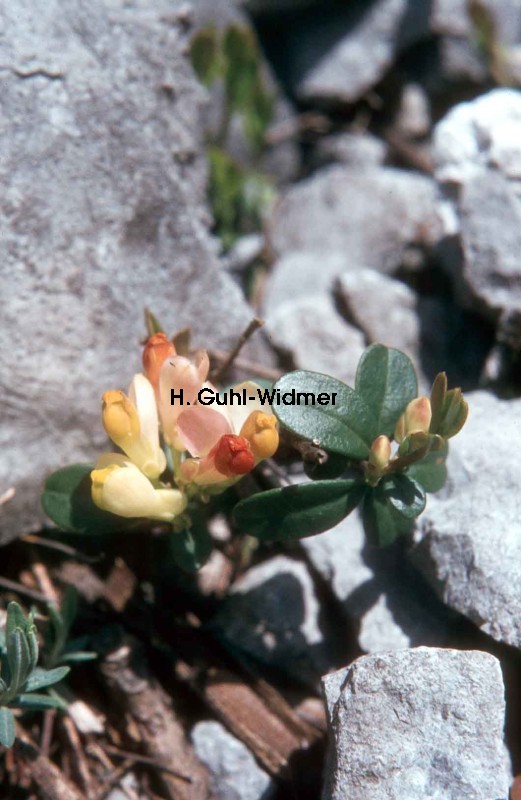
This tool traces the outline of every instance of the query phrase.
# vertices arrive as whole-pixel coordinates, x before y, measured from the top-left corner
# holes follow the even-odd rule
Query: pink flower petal
[[[195,406],[181,412],[177,421],[177,436],[191,455],[198,456],[205,456],[223,435],[233,433],[230,423],[224,415],[209,407]]]

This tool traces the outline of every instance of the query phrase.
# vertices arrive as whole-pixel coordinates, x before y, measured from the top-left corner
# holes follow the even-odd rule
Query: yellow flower
[[[104,393],[102,417],[105,430],[114,443],[121,448],[136,466],[148,477],[152,479],[158,478],[166,467],[166,459],[159,443],[159,426],[156,402],[153,387],[144,375],[136,374],[131,384],[128,398],[122,391],[111,390]]]
[[[91,473],[93,502],[100,508],[126,518],[143,517],[169,522],[183,512],[187,504],[186,496],[179,489],[163,488],[156,489],[145,475],[131,462],[119,454],[104,454],[99,460],[95,468]]]

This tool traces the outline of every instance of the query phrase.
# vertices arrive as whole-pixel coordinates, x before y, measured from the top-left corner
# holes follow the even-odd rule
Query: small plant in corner
[[[69,673],[69,667],[63,666],[48,670],[37,666],[39,652],[36,627],[31,616],[25,616],[20,606],[15,601],[8,604],[5,632],[1,633],[0,644],[1,674],[0,679],[0,744],[6,747],[11,747],[15,740],[15,719],[12,709],[41,710],[65,707],[61,699],[38,692],[60,682]]]

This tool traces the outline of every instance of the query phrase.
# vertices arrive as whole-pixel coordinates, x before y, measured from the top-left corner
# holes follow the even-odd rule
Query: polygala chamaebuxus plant
[[[366,535],[381,546],[391,543],[399,534],[408,532],[425,506],[427,492],[436,492],[443,486],[447,475],[445,463],[448,451],[448,440],[462,428],[468,415],[468,406],[459,389],[448,390],[445,373],[438,373],[429,396],[417,396],[418,388],[414,366],[404,352],[375,343],[365,351],[358,366],[354,389],[325,374],[298,370],[283,376],[274,387],[279,391],[297,390],[305,399],[306,393],[335,397],[335,404],[278,405],[273,408],[282,427],[323,449],[329,456],[327,463],[307,471],[313,482],[270,490],[243,500],[234,508],[234,517],[238,526],[261,539],[289,540],[308,536],[330,529],[361,504]]]
[[[469,410],[459,388],[448,390],[445,373],[436,376],[430,397],[418,397],[417,377],[412,362],[403,352],[380,345],[369,346],[360,360],[354,389],[327,375],[303,371],[287,373],[269,390],[250,380],[229,389],[227,398],[208,381],[209,359],[206,351],[189,352],[182,336],[169,340],[152,315],[147,316],[148,337],[143,350],[143,372],[134,375],[127,394],[116,388],[103,393],[102,420],[106,433],[120,451],[101,454],[96,464],[76,464],[52,474],[44,486],[43,505],[46,512],[61,529],[84,534],[101,533],[145,523],[161,523],[172,533],[172,557],[184,568],[197,569],[212,551],[202,512],[211,497],[225,491],[277,450],[281,428],[304,452],[306,444],[320,452],[323,463],[315,463],[308,472],[312,482],[263,491],[239,502],[233,511],[238,527],[261,539],[291,540],[328,530],[361,504],[366,530],[371,539],[383,545],[410,529],[414,519],[424,510],[426,492],[438,491],[446,479],[447,440],[462,428]],[[296,399],[290,404],[283,403],[286,396]]]

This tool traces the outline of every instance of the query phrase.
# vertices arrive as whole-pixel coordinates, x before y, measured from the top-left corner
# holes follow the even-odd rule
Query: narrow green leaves
[[[45,512],[56,525],[64,531],[83,534],[98,534],[120,530],[124,527],[125,523],[124,519],[99,509],[92,501],[90,473],[94,467],[90,464],[75,464],[55,472],[46,480],[42,497],[42,505]]]
[[[33,692],[52,685],[62,680],[70,671],[69,667],[58,667],[50,670],[46,670],[42,668],[35,668],[27,680],[24,686],[24,692]]]
[[[0,744],[5,747],[12,747],[15,740],[15,722],[13,714],[11,710],[4,707],[0,707]]]
[[[307,537],[326,530],[337,524],[355,508],[363,497],[365,487],[361,482],[353,480],[338,480],[334,481],[322,481],[270,490],[253,496],[240,502],[234,509],[234,518],[237,525],[246,532],[261,539],[270,540],[292,540]]]

